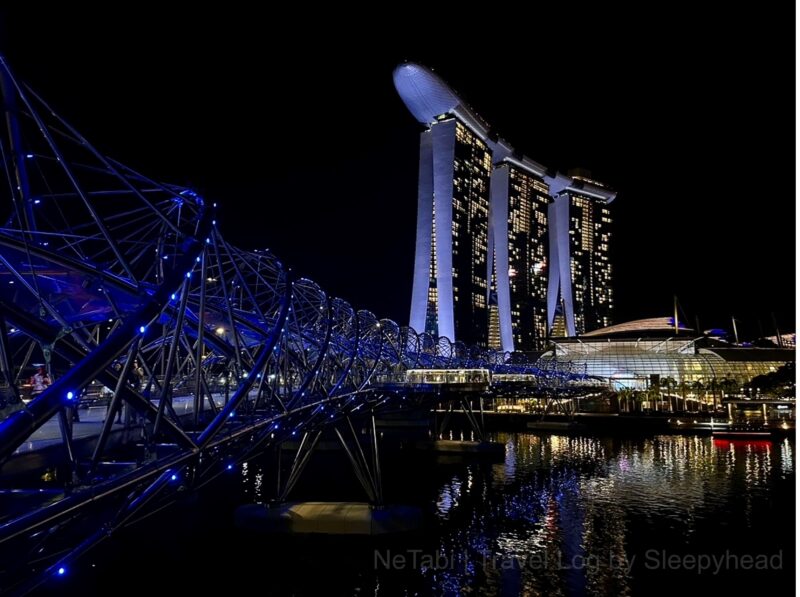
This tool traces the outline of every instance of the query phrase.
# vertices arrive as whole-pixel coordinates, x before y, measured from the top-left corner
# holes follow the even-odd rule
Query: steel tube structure
[[[375,380],[414,368],[486,368],[501,372],[541,373],[532,366],[510,364],[509,356],[422,334],[330,296],[309,279],[296,277],[272,253],[243,251],[228,243],[217,224],[214,207],[191,189],[157,182],[103,155],[16,77],[0,58],[7,131],[0,135],[0,155],[7,184],[0,186],[9,214],[0,231],[0,490],[20,495],[12,516],[0,516],[0,553],[6,570],[0,590],[31,589],[125,524],[178,498],[179,489],[198,487],[269,446],[301,433],[313,448],[322,429],[341,423],[351,427],[350,416],[368,415],[400,398],[375,385]],[[63,490],[62,497],[45,504],[18,489],[28,488],[31,480],[24,475],[25,446],[35,431],[45,436],[61,414],[80,408],[82,396],[98,396],[102,388],[113,397],[113,404],[90,437],[55,439],[42,446],[58,471],[50,489]],[[53,382],[34,396],[27,382],[33,363],[43,363]],[[379,481],[363,479],[376,501],[382,497],[374,418],[370,418],[373,466]],[[309,456],[303,453],[285,487],[288,493]],[[366,456],[358,445],[351,454],[369,474]],[[124,424],[114,423],[115,412],[124,406],[128,415]],[[133,463],[129,458],[134,445],[142,450]],[[62,462],[68,462],[69,474],[58,472]],[[173,446],[166,455],[158,451],[162,444]],[[28,556],[37,544],[36,565]]]

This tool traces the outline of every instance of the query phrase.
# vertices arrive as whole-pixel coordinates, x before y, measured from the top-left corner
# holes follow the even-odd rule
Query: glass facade
[[[488,342],[488,347],[495,350],[500,350],[502,347],[500,332],[498,306],[495,304],[489,304],[489,319]]]
[[[469,344],[488,346],[488,289],[486,276],[488,252],[488,219],[490,179],[492,168],[491,152],[488,146],[460,121],[456,121],[456,133],[453,172],[452,229],[452,250],[454,317],[456,338]]]
[[[485,369],[439,369],[435,370],[427,369],[410,369],[405,372],[405,382],[412,384],[489,384],[491,378],[489,370]]]
[[[576,334],[580,334],[611,325],[613,312],[612,271],[609,255],[609,247],[611,235],[611,222],[610,211],[606,203],[574,191],[569,191],[569,225],[570,271],[572,283]]]
[[[547,206],[551,202],[548,185],[539,178],[513,165],[509,167],[508,214],[508,244],[511,317],[515,349],[525,351],[543,348],[547,333],[547,305],[546,301],[547,283],[548,214]]]
[[[594,234],[595,240],[592,264],[593,268],[592,295],[593,302],[592,306],[593,326],[599,328],[610,326],[613,322],[613,309],[614,305],[612,283],[612,266],[609,253],[609,247],[611,240],[611,233],[612,221],[610,211],[606,203],[595,203],[595,212]]]
[[[732,380],[741,386],[750,381],[753,377],[773,372],[786,363],[790,357],[780,360],[781,356],[771,349],[767,359],[754,348],[752,353],[737,352],[737,359],[725,358],[710,348],[698,347],[693,339],[670,339],[558,341],[554,343],[554,351],[541,356],[538,365],[544,367],[553,360],[571,364],[578,372],[610,382],[618,389],[623,388],[643,390],[650,386],[656,374],[659,379],[671,378],[678,384],[686,384],[689,389],[699,383],[706,390],[712,381]]]
[[[435,206],[431,216],[431,223],[432,229],[430,245],[429,286],[428,285],[427,305],[425,321],[425,332],[430,334],[434,337],[439,337],[437,312],[438,298],[436,274],[437,270],[436,247],[436,231]]]

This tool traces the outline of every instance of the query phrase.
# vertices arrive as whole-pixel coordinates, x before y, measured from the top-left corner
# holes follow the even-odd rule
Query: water
[[[121,587],[127,592],[277,595],[639,595],[707,591],[747,594],[794,580],[795,441],[769,442],[720,442],[708,438],[673,436],[631,439],[525,434],[496,434],[506,446],[505,460],[491,463],[460,459],[441,461],[430,455],[397,453],[384,456],[385,490],[389,500],[422,505],[427,516],[425,531],[395,538],[254,536],[235,530],[231,522],[235,504],[267,499],[274,484],[274,457],[251,462],[214,489],[128,531],[89,555],[60,588],[88,594],[106,594]],[[321,453],[296,488],[295,499],[363,499],[341,455]]]

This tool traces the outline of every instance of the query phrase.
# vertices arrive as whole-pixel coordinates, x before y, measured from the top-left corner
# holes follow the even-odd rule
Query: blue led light
[[[35,199],[34,202],[34,204],[40,204],[41,202],[41,200],[39,199]]]
[[[216,220],[212,220],[212,225],[216,225]]]
[[[233,411],[229,414],[229,418],[233,418],[235,414],[235,411]]]
[[[29,159],[30,159],[34,158],[34,154],[29,154],[31,153],[27,154],[26,153],[26,158]]]
[[[171,300],[175,300],[176,299],[176,295],[174,294],[175,293],[171,294]]]
[[[192,272],[190,271],[186,273],[186,277],[187,279],[191,278]]]
[[[142,334],[144,334],[146,330],[146,327],[144,326],[140,326],[139,328],[139,332]]]
[[[178,478],[176,474],[172,474],[171,476],[171,480],[174,481],[176,481]]]
[[[65,566],[64,568],[63,566],[58,568],[57,573],[59,576],[63,576],[66,572]]]
[[[233,464],[228,464],[227,466],[227,470],[233,470]]]
[[[72,391],[68,391],[66,395],[66,398],[69,400],[73,400],[74,396],[74,394]]]

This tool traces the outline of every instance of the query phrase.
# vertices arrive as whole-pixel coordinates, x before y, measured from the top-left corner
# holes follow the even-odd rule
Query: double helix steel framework
[[[215,219],[215,205],[183,187],[160,183],[100,153],[32,90],[20,83],[0,57],[0,76],[5,128],[0,137],[4,185],[0,191],[11,211],[0,232],[0,463],[5,467],[29,440],[47,427],[59,430],[58,448],[69,472],[43,488],[28,492],[24,475],[12,480],[0,469],[3,495],[14,507],[0,508],[0,585],[25,591],[48,577],[63,575],[76,558],[124,525],[173,499],[181,489],[199,487],[270,445],[316,431],[358,411],[370,411],[403,397],[377,388],[371,381],[412,368],[482,368],[542,373],[529,365],[510,365],[507,355],[421,334],[328,295],[311,280],[297,276],[271,253],[240,250],[225,240]],[[75,436],[74,412],[99,392],[108,398],[108,408],[88,451]],[[51,383],[32,388],[29,379],[37,369]],[[129,446],[144,450],[133,458]]]

